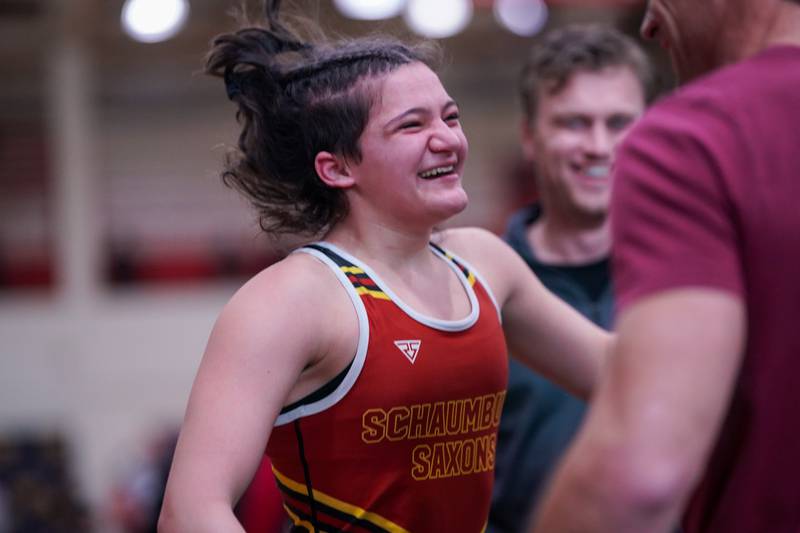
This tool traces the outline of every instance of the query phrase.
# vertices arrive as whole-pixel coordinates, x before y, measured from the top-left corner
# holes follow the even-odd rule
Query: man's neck
[[[765,40],[765,46],[790,45],[795,45],[800,46],[800,2],[795,2],[783,1],[777,8],[773,17],[773,22]]]
[[[592,222],[576,223],[550,216],[544,214],[528,228],[527,239],[537,260],[544,264],[581,266],[599,261],[608,257],[611,249],[611,242],[610,223],[607,217]]]
[[[743,14],[737,13],[731,23],[726,26],[728,30],[728,43],[727,56],[723,58],[723,63],[737,62],[757,54],[770,47],[784,45],[795,45],[800,46],[800,2],[794,2],[786,0],[774,0],[761,4],[754,3],[749,6],[750,12]]]

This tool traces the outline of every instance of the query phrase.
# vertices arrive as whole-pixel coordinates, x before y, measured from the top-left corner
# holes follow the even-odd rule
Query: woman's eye
[[[417,121],[408,121],[410,122],[405,122],[400,125],[399,129],[403,130],[408,129],[412,129],[417,128],[421,126],[421,122]]]
[[[455,112],[450,114],[446,116],[446,121],[451,122],[458,121],[460,118],[460,114],[457,112]]]

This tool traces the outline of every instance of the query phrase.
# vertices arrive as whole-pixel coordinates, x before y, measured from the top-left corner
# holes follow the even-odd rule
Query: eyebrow
[[[428,109],[423,107],[416,107],[407,110],[396,116],[391,119],[385,124],[384,129],[390,129],[399,122],[401,122],[410,115],[419,114],[423,114],[423,115],[428,113]],[[441,109],[445,110],[458,104],[452,99],[450,99],[443,105]]]

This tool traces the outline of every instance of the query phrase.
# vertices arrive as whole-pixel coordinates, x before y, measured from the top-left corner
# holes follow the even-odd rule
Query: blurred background
[[[275,260],[281,248],[261,234],[250,207],[218,179],[226,146],[235,142],[237,128],[221,82],[199,74],[210,38],[238,26],[231,14],[237,0],[0,0],[0,532],[149,531],[141,516],[156,503],[159,481],[187,400],[194,374],[216,314],[242,281]],[[518,138],[520,117],[515,78],[530,45],[542,31],[570,22],[597,20],[636,35],[645,0],[391,0],[284,0],[285,9],[317,21],[331,34],[355,35],[377,31],[439,39],[448,58],[441,78],[460,106],[471,149],[464,177],[471,207],[448,224],[482,226],[501,233],[506,215],[535,195],[529,171],[520,161]],[[659,69],[662,90],[672,85],[662,54],[647,47]]]

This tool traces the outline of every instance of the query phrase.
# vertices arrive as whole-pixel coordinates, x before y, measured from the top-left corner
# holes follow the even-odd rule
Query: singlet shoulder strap
[[[304,246],[301,248],[313,249],[318,251],[322,253],[332,260],[335,264],[341,268],[347,268],[354,267],[355,265],[327,247],[320,244],[315,243],[311,243]]]
[[[476,278],[472,271],[458,258],[443,248],[432,242],[429,242],[430,247],[436,250],[455,265],[464,275],[471,286],[474,286]]]
[[[303,247],[319,251],[334,262],[345,275],[356,291],[360,295],[368,295],[375,298],[389,300],[390,298],[380,287],[376,281],[366,272],[363,267],[343,257],[328,247],[314,243]]]
[[[496,299],[493,294],[490,287],[478,272],[464,260],[438,245],[432,242],[429,242],[430,247],[435,250],[448,260],[462,272],[470,285],[474,286],[477,280],[480,283],[492,302],[498,315],[502,323],[501,311]]]

